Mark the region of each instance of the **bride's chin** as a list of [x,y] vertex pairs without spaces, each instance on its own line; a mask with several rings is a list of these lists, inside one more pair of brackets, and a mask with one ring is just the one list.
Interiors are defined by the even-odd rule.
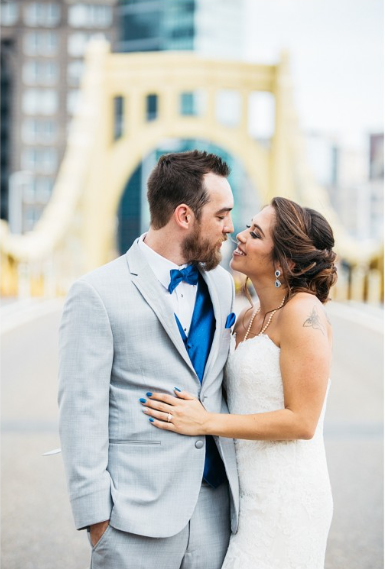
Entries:
[[243,272],[243,270],[240,270],[238,267],[237,269],[237,264],[239,267],[239,263],[237,262],[240,257],[236,256],[233,256],[229,264],[231,268],[240,272]]

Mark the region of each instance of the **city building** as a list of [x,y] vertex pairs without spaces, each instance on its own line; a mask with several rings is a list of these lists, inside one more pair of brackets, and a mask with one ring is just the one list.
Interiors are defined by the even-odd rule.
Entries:
[[219,57],[223,59],[241,59],[243,51],[244,21],[244,0],[120,0],[117,11],[120,28],[120,32],[116,46],[117,51],[128,52],[136,52],[182,50],[194,51],[207,57]]
[[72,0],[55,0],[34,2],[27,0],[1,0],[1,218],[9,220],[12,232],[23,233],[31,230],[40,216],[49,199],[65,149],[68,130],[78,102],[80,80],[84,66],[83,60],[87,43],[92,36],[103,36],[114,44],[116,36],[115,0],[83,0],[79,3]]
[[382,241],[383,237],[383,222],[384,194],[383,190],[384,156],[383,150],[384,138],[383,133],[369,134],[366,146],[359,148],[349,148],[342,146],[335,137],[322,134],[311,133],[306,136],[306,145],[307,159],[316,182],[326,188],[329,194],[332,205],[338,214],[344,226],[353,237],[362,240],[372,239]]

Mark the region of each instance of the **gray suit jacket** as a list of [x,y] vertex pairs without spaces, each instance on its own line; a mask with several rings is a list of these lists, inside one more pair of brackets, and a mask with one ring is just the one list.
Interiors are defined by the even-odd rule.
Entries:
[[[61,443],[75,525],[79,529],[110,518],[112,526],[123,531],[153,537],[168,537],[181,531],[192,515],[201,486],[205,455],[205,436],[190,437],[156,429],[150,423],[138,401],[148,390],[173,394],[174,385],[190,392],[201,400],[208,411],[228,413],[222,394],[223,369],[229,350],[230,330],[225,328],[226,318],[233,308],[233,282],[229,273],[220,267],[203,274],[209,289],[215,313],[216,329],[202,385],[197,377],[182,340],[173,314],[164,298],[162,287],[144,258],[136,241],[127,254],[79,279],[71,288],[64,309],[60,332],[59,393]],[[230,486],[232,531],[237,529],[239,491],[233,440],[214,437],[224,462]]]

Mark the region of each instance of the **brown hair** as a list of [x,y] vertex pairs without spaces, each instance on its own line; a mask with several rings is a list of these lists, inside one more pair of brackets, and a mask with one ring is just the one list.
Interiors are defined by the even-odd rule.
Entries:
[[199,221],[202,207],[210,200],[203,182],[203,176],[211,172],[220,176],[227,177],[231,171],[228,166],[219,156],[205,152],[194,150],[192,151],[162,155],[149,177],[147,196],[150,208],[151,224],[155,229],[160,229],[167,224],[176,207],[181,204],[189,206]]
[[318,212],[310,208],[302,207],[293,201],[280,197],[276,197],[270,202],[275,211],[275,222],[272,232],[274,246],[273,253],[273,261],[282,267],[283,279],[289,290],[289,297],[296,292],[307,292],[315,295],[323,304],[329,300],[329,290],[335,283],[337,279],[337,273],[335,264],[336,254],[332,249],[335,243],[332,229],[326,219]]

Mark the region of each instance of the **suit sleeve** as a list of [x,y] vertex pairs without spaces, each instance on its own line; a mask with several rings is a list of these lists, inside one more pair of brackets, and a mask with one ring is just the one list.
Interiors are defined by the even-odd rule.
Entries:
[[110,323],[104,304],[95,289],[84,280],[79,280],[72,286],[65,304],[59,335],[59,426],[63,457],[73,514],[77,529],[81,529],[95,523],[109,519],[112,507],[109,472],[107,471],[109,438],[108,434],[109,412],[109,392],[113,353],[113,338]]

